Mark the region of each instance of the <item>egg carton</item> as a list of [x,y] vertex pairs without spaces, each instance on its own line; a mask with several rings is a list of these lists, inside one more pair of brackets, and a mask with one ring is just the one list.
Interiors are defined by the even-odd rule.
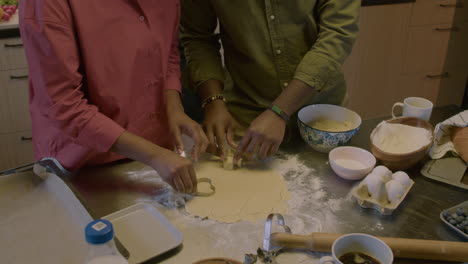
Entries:
[[410,186],[406,189],[404,193],[397,203],[393,203],[388,202],[384,203],[380,203],[369,195],[365,181],[361,181],[358,186],[355,187],[352,192],[353,197],[355,198],[360,206],[364,208],[369,208],[377,210],[380,214],[385,215],[391,215],[398,207],[405,198],[414,184],[414,180],[410,180]]

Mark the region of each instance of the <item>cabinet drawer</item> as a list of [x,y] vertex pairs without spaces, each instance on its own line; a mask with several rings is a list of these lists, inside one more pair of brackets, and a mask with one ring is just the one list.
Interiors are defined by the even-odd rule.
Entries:
[[445,64],[445,68],[457,68],[468,67],[468,22],[455,22],[454,24],[457,30],[451,33],[448,48],[447,56]]
[[442,24],[438,25],[431,25],[427,26],[409,27],[405,56],[404,69],[404,73],[414,73],[429,72],[433,71],[438,72],[442,71],[447,53],[448,45],[451,33],[455,29],[453,25],[449,24]]
[[0,135],[0,146],[2,146],[2,150],[0,153],[0,171],[16,167],[25,164],[29,163],[34,161],[33,146],[31,138],[31,131],[25,131],[23,132],[4,134]]
[[398,94],[397,102],[398,101],[402,102],[403,99],[407,97],[422,97],[427,99],[434,103],[437,101],[438,91],[442,78],[444,78],[443,73],[437,72],[431,72],[429,73],[422,73],[403,75],[398,78],[395,86],[396,94]]
[[440,82],[440,87],[438,93],[438,97],[435,105],[441,106],[454,104],[458,106],[461,106],[468,78],[468,68],[461,68],[457,69],[448,69],[446,72],[446,78],[442,78]]
[[455,12],[455,21],[458,22],[468,21],[468,0],[462,0],[464,1],[459,0],[459,4]]
[[410,24],[415,26],[416,25],[424,25],[437,24],[452,23],[455,15],[455,12],[459,9],[465,8],[466,0],[419,0],[414,3],[413,8],[411,20]]
[[21,38],[6,38],[4,39],[0,39],[0,71],[5,70],[25,68],[27,67],[26,57],[24,52],[23,43]]
[[31,130],[31,122],[29,110],[28,78],[28,73],[27,69],[20,69],[14,70],[0,72],[0,82],[1,86],[0,90],[1,96],[0,100],[3,104],[0,108],[2,109],[2,113],[0,114],[0,118],[3,123],[4,120],[8,121],[2,124],[0,128],[0,133],[8,133],[27,130]]

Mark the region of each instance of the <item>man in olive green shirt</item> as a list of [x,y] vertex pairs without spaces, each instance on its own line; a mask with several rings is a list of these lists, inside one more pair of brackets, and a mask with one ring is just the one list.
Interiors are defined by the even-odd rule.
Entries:
[[[236,148],[235,160],[244,154],[257,154],[260,159],[272,155],[276,152],[283,139],[289,116],[293,115],[303,104],[314,103],[342,104],[346,94],[346,88],[341,66],[351,50],[358,30],[357,25],[358,14],[361,1],[357,0],[182,0],[181,39],[187,58],[191,81],[200,97],[206,102],[204,127],[210,142],[212,151],[217,147],[222,156],[224,141]],[[238,123],[248,128],[238,146],[234,144],[233,135]],[[223,46],[225,68],[221,60],[219,36]],[[227,106],[223,100],[218,100],[221,94],[227,98]],[[219,20],[220,35],[214,33]]]

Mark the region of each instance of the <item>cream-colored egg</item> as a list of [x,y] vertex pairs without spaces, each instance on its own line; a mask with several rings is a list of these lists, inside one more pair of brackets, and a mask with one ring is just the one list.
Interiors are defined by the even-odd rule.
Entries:
[[387,191],[386,193],[385,183],[380,175],[374,173],[370,173],[364,180],[367,187],[369,193],[371,197],[380,203],[383,203],[387,201]]
[[396,204],[401,199],[405,192],[405,187],[399,181],[395,180],[391,180],[385,184],[387,193],[388,195],[388,199],[392,204]]
[[394,173],[392,177],[393,179],[399,182],[403,185],[406,187],[404,188],[409,188],[411,184],[411,181],[407,173],[406,173],[402,171],[398,171]]
[[392,173],[387,167],[380,165],[382,166],[378,166],[373,169],[372,173],[375,174],[379,175],[384,182],[387,182],[391,180],[392,178]]

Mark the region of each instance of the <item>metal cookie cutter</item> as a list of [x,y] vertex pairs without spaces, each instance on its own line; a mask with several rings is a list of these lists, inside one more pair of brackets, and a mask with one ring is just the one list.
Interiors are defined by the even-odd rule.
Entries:
[[215,186],[213,185],[211,179],[207,178],[200,178],[197,180],[197,184],[204,182],[204,183],[208,183],[210,186],[211,191],[209,192],[197,192],[193,195],[197,196],[206,197],[211,196],[215,194],[216,190]]
[[272,226],[276,216],[278,225],[283,227],[284,231],[287,233],[292,233],[290,228],[285,223],[284,217],[280,214],[275,214],[275,213],[268,216],[265,224],[263,244],[262,247],[257,250],[257,255],[247,254],[244,261],[245,264],[251,264],[256,263],[257,259],[259,259],[264,263],[273,264],[277,264],[276,257],[280,252],[282,248],[276,246],[272,246],[271,242]]

